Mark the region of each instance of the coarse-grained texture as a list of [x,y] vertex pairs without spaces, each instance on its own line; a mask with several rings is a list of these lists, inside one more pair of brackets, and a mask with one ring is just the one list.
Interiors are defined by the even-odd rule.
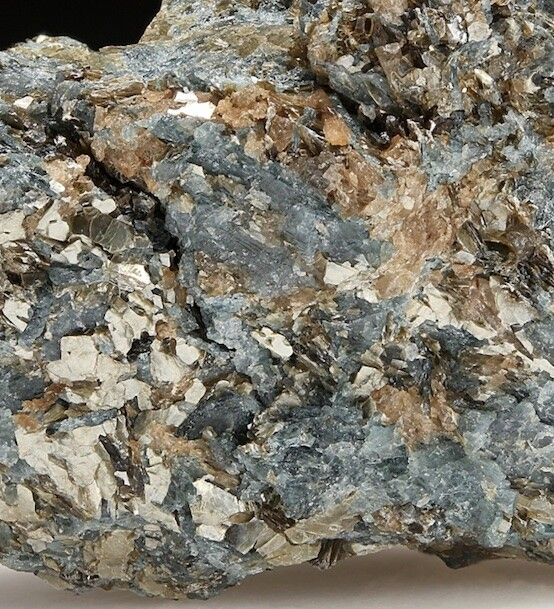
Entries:
[[260,570],[309,561],[324,568],[343,558],[400,544],[438,555],[453,567],[488,557],[522,557],[554,563],[554,205],[552,0],[167,0],[138,45],[92,51],[71,39],[40,37],[0,54],[0,562],[70,589],[122,587],[147,595],[208,597]]

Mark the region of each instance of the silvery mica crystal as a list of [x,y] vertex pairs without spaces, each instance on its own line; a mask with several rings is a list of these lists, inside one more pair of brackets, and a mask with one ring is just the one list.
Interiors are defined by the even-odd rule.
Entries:
[[325,569],[342,559],[400,545],[437,555],[453,568],[486,558],[511,557],[554,563],[554,344],[553,5],[551,0],[167,0],[139,44],[93,51],[72,39],[40,36],[0,54],[0,563],[67,589],[127,588],[143,595],[209,597],[261,570],[307,562]]

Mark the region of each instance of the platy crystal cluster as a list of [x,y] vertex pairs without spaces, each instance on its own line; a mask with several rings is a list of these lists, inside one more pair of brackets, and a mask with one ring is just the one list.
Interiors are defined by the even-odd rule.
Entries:
[[437,555],[454,568],[489,557],[517,557],[554,563],[554,150],[554,4],[545,0],[167,0],[138,45],[93,50],[68,38],[39,37],[0,54],[0,562],[68,589],[127,588],[144,595],[209,597],[261,570],[308,561],[324,569],[342,559],[400,545]]

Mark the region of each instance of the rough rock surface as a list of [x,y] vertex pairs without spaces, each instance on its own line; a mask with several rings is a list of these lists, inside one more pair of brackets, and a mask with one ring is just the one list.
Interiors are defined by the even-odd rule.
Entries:
[[551,0],[167,0],[139,45],[95,51],[69,39],[39,37],[0,54],[0,562],[70,589],[122,587],[147,595],[208,597],[260,570],[309,561],[324,568],[341,559],[399,544],[441,556],[451,567],[490,557],[524,557],[543,562],[554,562],[554,281],[553,264],[553,5]]

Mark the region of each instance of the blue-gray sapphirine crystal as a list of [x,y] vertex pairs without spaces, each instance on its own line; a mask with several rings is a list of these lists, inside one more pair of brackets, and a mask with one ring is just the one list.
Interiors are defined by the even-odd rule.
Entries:
[[551,2],[536,0],[341,0],[167,0],[138,45],[94,51],[70,39],[39,37],[0,54],[0,562],[69,589],[126,587],[144,595],[209,597],[259,571],[308,561],[325,568],[344,558],[399,545],[438,555],[454,567],[489,557],[522,557],[544,562],[554,561],[554,445],[553,70]]

